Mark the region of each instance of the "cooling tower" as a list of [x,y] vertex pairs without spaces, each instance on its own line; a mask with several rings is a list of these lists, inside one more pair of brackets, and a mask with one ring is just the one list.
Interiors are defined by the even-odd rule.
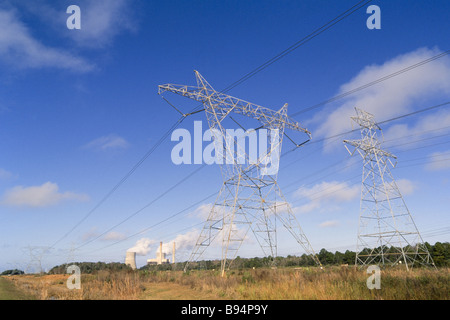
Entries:
[[128,265],[134,270],[136,269],[136,252],[131,252],[127,251],[126,253],[125,264]]

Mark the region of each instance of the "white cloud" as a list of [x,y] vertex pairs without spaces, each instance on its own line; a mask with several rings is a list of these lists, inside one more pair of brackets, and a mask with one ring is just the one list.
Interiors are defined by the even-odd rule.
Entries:
[[296,207],[291,204],[291,203],[283,201],[275,201],[275,203],[271,210],[267,211],[266,209],[266,214],[269,216],[273,215],[275,212],[280,215],[285,215],[289,213],[289,208],[291,213],[295,215],[298,213],[302,213],[303,211],[302,207]]
[[155,244],[157,241],[149,239],[150,238],[140,238],[135,244],[135,245],[127,250],[129,252],[135,252],[137,256],[138,255],[143,256],[148,254],[151,249],[151,245]]
[[67,51],[60,49],[50,47],[45,45],[33,37],[30,31],[25,24],[20,21],[15,11],[11,10],[6,10],[0,9],[0,59],[9,64],[19,68],[42,68],[49,67],[68,70],[79,73],[87,72],[93,70],[94,66],[82,58],[78,57]]
[[[47,31],[50,29],[55,32],[55,37],[59,36],[71,40],[73,45],[79,48],[102,48],[112,43],[115,37],[125,32],[133,32],[137,30],[136,2],[129,0],[79,0],[74,3],[70,1],[62,1],[57,7],[53,0],[14,0],[13,6],[19,11],[23,11],[33,16],[33,18],[38,19],[40,23]],[[81,29],[73,30],[67,29],[66,22],[70,15],[66,13],[66,9],[70,4],[75,4],[80,7],[81,15]]]
[[5,180],[9,179],[13,176],[12,173],[4,169],[0,168],[0,180]]
[[94,140],[90,142],[83,147],[88,148],[90,148],[99,150],[103,150],[120,149],[127,148],[130,144],[123,138],[114,134],[111,134],[107,136],[103,136]]
[[300,187],[296,192],[296,196],[301,197],[305,197],[310,200],[319,199],[326,199],[335,200],[339,202],[349,201],[355,198],[359,193],[359,186],[350,187],[346,182],[341,182],[333,181],[331,182],[324,182],[317,184],[310,188]]
[[397,187],[399,188],[401,194],[404,195],[409,195],[413,193],[416,189],[416,185],[411,181],[407,179],[400,179],[396,180]]
[[121,240],[125,239],[126,237],[126,235],[125,234],[113,231],[111,231],[102,237],[102,240],[106,241]]
[[[412,111],[412,107],[418,102],[422,103],[428,99],[437,96],[450,94],[450,59],[446,56],[399,75],[388,80],[367,88],[346,98],[343,103],[332,111],[328,110],[318,113],[313,121],[319,124],[316,135],[323,136],[330,136],[351,130],[352,124],[350,117],[355,115],[354,107],[356,107],[373,114],[378,122]],[[398,56],[380,65],[371,65],[366,67],[348,82],[341,86],[338,95],[378,79],[438,54],[440,51],[436,49],[421,48],[411,52]]]
[[202,219],[202,220],[206,220],[209,216],[210,213],[213,206],[213,204],[211,203],[206,203],[208,204],[203,204],[199,206],[193,211],[190,214],[189,212],[189,216]]
[[74,40],[78,46],[89,47],[102,47],[111,43],[115,37],[124,31],[133,31],[137,28],[131,17],[132,0],[102,0],[90,1],[84,0],[77,3],[81,9],[81,29],[76,32],[66,32],[65,34]]
[[319,224],[319,227],[323,228],[334,227],[340,224],[339,223],[337,220],[330,220],[328,221],[324,221],[323,223]]
[[301,187],[295,192],[295,196],[299,198],[305,198],[310,201],[307,204],[297,207],[296,211],[300,213],[307,213],[321,208],[324,204],[348,202],[356,198],[360,195],[360,185],[352,186],[349,185],[345,182],[341,182],[333,181],[331,182],[324,182],[317,184],[310,188]]
[[295,212],[301,214],[310,212],[320,208],[321,206],[320,202],[318,201],[312,201],[308,203],[307,204],[296,207],[296,208]]
[[442,135],[450,132],[450,110],[441,110],[432,114],[421,116],[417,122],[413,125],[402,123],[404,124],[396,124],[387,129],[384,133],[385,143],[387,148],[394,147],[401,149],[407,149],[419,144],[424,144],[420,140],[430,137]]
[[83,242],[95,238],[99,236],[99,231],[98,233],[97,228],[93,227],[88,231],[84,233],[83,232],[82,238],[81,236]]
[[450,150],[447,151],[439,152],[432,153],[429,158],[430,158],[429,163],[426,165],[426,169],[433,171],[445,170],[450,169]]
[[[179,234],[174,238],[170,240],[164,242],[162,247],[163,253],[172,254],[173,250],[173,243],[175,243],[176,249],[176,253],[180,256],[186,255],[191,253],[197,242],[199,238],[200,232],[199,230],[192,230],[183,234]],[[243,241],[247,243],[251,242],[251,240],[248,236],[248,226],[244,226],[243,228],[239,228],[240,224],[232,224],[231,226],[233,237],[235,241],[230,241],[229,247],[237,248],[238,239],[243,239]],[[210,248],[215,247],[215,248],[223,246],[223,240],[225,232],[230,232],[230,225],[227,225],[227,227],[220,230],[212,230],[211,237],[211,242],[209,245]],[[155,253],[159,253],[159,244],[156,248]],[[152,239],[152,243],[158,243],[160,242]],[[130,248],[128,251],[132,251]]]
[[10,206],[41,207],[46,207],[55,205],[66,200],[86,201],[90,198],[86,195],[69,192],[60,193],[57,183],[47,182],[40,186],[33,186],[29,187],[17,186],[5,192],[2,199],[1,204]]
[[[162,248],[164,253],[172,253],[173,249],[173,244],[175,241],[176,251],[186,250],[188,251],[193,249],[197,241],[199,236],[199,232],[197,230],[193,230],[184,234],[180,234],[178,235],[173,239],[169,241],[163,243],[163,248]],[[159,252],[159,246],[156,251]]]

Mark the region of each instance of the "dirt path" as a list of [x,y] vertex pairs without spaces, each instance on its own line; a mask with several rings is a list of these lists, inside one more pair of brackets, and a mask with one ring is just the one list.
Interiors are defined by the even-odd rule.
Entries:
[[146,285],[146,289],[140,298],[140,299],[145,300],[215,300],[224,299],[213,293],[205,292],[198,291],[182,285],[174,283],[168,282],[161,282],[159,283],[154,283]]

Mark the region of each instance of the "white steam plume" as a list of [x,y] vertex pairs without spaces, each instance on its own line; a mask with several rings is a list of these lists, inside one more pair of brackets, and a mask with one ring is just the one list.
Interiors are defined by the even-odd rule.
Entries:
[[[176,250],[192,250],[192,249],[195,245],[198,238],[199,234],[197,230],[194,230],[187,233],[177,235],[174,239],[167,242],[163,243],[163,252],[167,254],[168,254],[172,253],[173,247],[173,242],[175,242],[176,246]],[[158,245],[157,252],[158,254],[159,252],[159,247]]]
[[133,247],[128,249],[127,251],[130,252],[135,252],[136,254],[137,255],[142,256],[147,255],[150,250],[152,249],[149,247],[157,241],[146,238],[143,238],[139,240],[138,240]]

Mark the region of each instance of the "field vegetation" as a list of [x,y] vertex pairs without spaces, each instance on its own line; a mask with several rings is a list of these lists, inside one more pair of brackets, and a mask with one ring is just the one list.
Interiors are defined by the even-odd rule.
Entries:
[[42,275],[16,275],[2,278],[12,282],[22,293],[45,300],[52,299],[108,300],[113,299],[127,300],[146,299],[167,299],[188,300],[203,299],[209,300],[222,299],[291,300],[297,299],[370,300],[375,299],[394,300],[449,300],[450,284],[449,268],[430,269],[418,268],[408,272],[403,268],[389,268],[381,271],[381,289],[367,289],[366,281],[370,274],[353,267],[327,267],[322,270],[316,267],[304,267],[302,268],[263,268],[231,270],[222,278],[218,270],[192,270],[185,273],[181,271],[120,270],[116,271],[103,270],[90,274],[81,274],[81,290],[69,290],[66,285],[69,275],[64,274]]
[[[64,264],[53,268],[46,274],[24,274],[19,270],[6,270],[0,278],[0,298],[7,299],[32,297],[38,299],[121,300],[170,299],[185,300],[245,299],[266,300],[328,299],[339,300],[448,300],[450,292],[450,243],[437,243],[432,246],[427,244],[429,250],[435,263],[436,267],[415,267],[408,272],[403,264],[381,269],[381,288],[370,290],[367,286],[367,280],[371,274],[367,274],[367,268],[354,268],[355,253],[350,251],[333,253],[323,249],[318,254],[320,260],[324,265],[323,269],[316,266],[311,258],[305,255],[299,256],[252,258],[236,258],[223,278],[220,273],[220,261],[201,261],[191,264],[191,270],[183,272],[184,263],[147,266],[134,270],[122,263],[85,262]],[[67,267],[73,264],[79,265],[81,272],[81,289],[68,290],[67,283],[70,275],[66,273]]]

